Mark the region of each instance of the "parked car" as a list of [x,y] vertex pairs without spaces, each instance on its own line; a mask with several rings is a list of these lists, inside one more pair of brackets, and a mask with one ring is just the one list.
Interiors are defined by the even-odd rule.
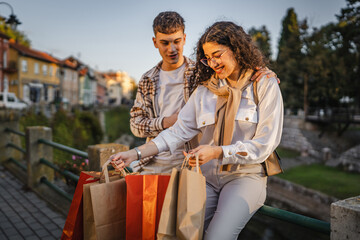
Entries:
[[19,100],[14,93],[10,92],[0,92],[0,108],[15,109],[17,109],[21,110],[27,108],[28,105],[26,103]]

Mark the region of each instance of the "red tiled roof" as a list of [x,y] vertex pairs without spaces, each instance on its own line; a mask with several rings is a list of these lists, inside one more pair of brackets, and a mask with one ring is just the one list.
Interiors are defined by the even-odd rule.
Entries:
[[64,59],[66,60],[62,60],[61,63],[65,66],[69,68],[76,69],[77,65],[76,63],[69,60],[70,59]]
[[16,50],[23,55],[39,59],[45,61],[58,64],[60,61],[47,53],[36,50],[23,46],[12,41],[10,41],[10,47]]
[[86,68],[84,68],[80,70],[79,73],[82,77],[83,76],[88,72],[88,69]]

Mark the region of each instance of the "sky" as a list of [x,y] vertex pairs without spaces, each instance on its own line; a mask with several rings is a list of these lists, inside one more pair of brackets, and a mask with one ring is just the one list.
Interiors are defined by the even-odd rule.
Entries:
[[[153,35],[152,26],[153,19],[162,11],[177,11],[185,20],[186,44],[184,48],[184,55],[194,58],[193,54],[196,43],[206,28],[216,21],[223,20],[232,21],[242,26],[246,31],[253,27],[258,28],[265,25],[270,33],[273,57],[276,57],[278,43],[281,31],[281,22],[289,8],[294,8],[299,20],[307,19],[310,28],[322,26],[337,20],[335,15],[340,13],[340,9],[346,6],[346,0],[206,0],[184,0],[178,1],[164,0],[24,0],[7,0],[6,2],[12,6],[14,13],[22,24],[18,26],[18,30],[24,32],[31,41],[31,48],[46,52],[61,60],[71,55],[76,57],[86,64],[98,71],[125,71],[138,82],[143,73],[155,66],[161,59],[157,49],[153,45],[152,39]],[[0,15],[8,17],[12,10],[5,4],[0,4]]]

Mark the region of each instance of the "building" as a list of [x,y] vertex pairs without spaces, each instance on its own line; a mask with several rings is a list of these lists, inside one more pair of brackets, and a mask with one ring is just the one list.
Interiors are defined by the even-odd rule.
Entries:
[[99,72],[95,72],[95,76],[97,84],[96,99],[96,105],[100,105],[104,106],[108,105],[108,100],[107,85],[105,75]]
[[0,32],[0,92],[8,91],[8,83],[9,79],[8,74],[11,73],[11,68],[10,68],[8,63],[9,55],[9,37],[5,34]]
[[62,101],[63,102],[68,102],[70,106],[75,106],[79,104],[79,75],[77,70],[77,66],[76,62],[70,60],[70,58],[68,58],[61,61],[60,82],[60,93]]
[[91,68],[85,66],[79,70],[79,103],[81,106],[88,107],[95,105],[96,101],[96,98],[97,84],[94,72]]
[[130,100],[136,96],[133,96],[133,93],[136,86],[135,80],[131,77],[129,76],[127,72],[123,71],[118,71],[116,72],[112,72],[106,73],[108,76],[117,82],[120,83],[122,89],[122,93],[121,94],[123,99],[128,100]]
[[38,51],[18,44],[11,40],[10,39],[9,46],[10,44],[9,65],[14,67],[14,71],[9,74],[9,91],[15,93],[17,97],[29,103],[49,103],[54,101],[60,94],[60,73],[59,60],[44,52]]
[[112,106],[120,105],[122,100],[123,95],[122,94],[123,90],[122,89],[121,83],[119,82],[115,79],[110,76],[106,74],[104,74],[105,80],[106,78],[107,85],[108,97],[108,101],[109,105],[114,105]]

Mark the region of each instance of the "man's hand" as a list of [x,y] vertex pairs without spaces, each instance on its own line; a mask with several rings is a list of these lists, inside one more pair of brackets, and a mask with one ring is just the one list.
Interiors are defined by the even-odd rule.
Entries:
[[177,120],[178,116],[178,112],[176,113],[175,113],[168,117],[164,117],[162,123],[163,128],[166,129],[172,126]]
[[270,78],[275,77],[277,80],[279,84],[280,82],[280,80],[278,79],[276,74],[272,71],[266,67],[264,68],[256,68],[256,71],[250,80],[252,81],[256,81],[259,82],[262,77],[265,76],[268,78]]
[[196,165],[196,160],[195,155],[197,154],[199,157],[199,165],[200,165],[204,164],[213,159],[217,159],[222,157],[223,153],[222,148],[219,146],[201,145],[196,148],[189,151],[189,155],[190,154],[194,157],[190,157],[189,160],[189,164],[190,166],[195,167]]

